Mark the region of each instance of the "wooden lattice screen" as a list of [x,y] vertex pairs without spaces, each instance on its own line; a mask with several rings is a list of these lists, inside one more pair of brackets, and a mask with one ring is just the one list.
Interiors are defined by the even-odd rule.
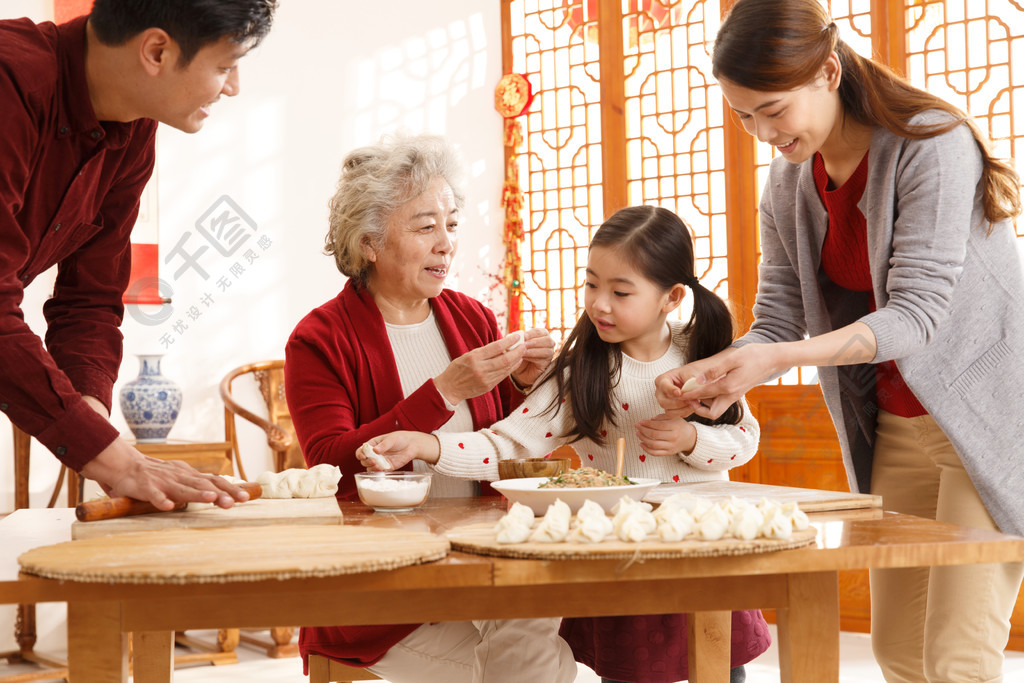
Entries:
[[[701,280],[732,302],[741,330],[746,329],[756,286],[757,243],[756,202],[772,151],[743,132],[727,111],[710,74],[709,50],[726,3],[703,0],[503,0],[505,70],[525,74],[536,93],[529,113],[522,118],[524,140],[519,159],[524,208],[522,325],[543,325],[563,335],[580,314],[587,241],[603,218],[622,206],[641,203],[660,204],[678,212],[693,228]],[[851,0],[827,3],[846,42],[863,54],[872,54],[910,76],[913,82],[968,110],[997,142],[999,155],[1020,157],[1024,149],[1024,10],[1015,0],[906,0],[902,2]],[[783,383],[814,382],[794,371]],[[599,30],[606,26],[622,27],[616,31]]]

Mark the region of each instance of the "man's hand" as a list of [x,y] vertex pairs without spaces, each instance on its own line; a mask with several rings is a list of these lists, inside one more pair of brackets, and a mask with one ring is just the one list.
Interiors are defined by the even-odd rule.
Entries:
[[146,456],[121,439],[117,439],[82,468],[81,475],[98,482],[109,496],[125,496],[149,502],[161,510],[170,510],[179,502],[198,502],[213,503],[223,508],[231,508],[236,501],[241,502],[248,500],[249,494],[219,475],[201,473],[184,462],[172,460],[166,461]]

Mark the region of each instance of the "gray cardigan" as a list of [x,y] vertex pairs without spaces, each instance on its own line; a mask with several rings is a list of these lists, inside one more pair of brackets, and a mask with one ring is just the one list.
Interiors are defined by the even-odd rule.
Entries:
[[[877,311],[870,313],[864,293],[853,293],[832,283],[819,267],[828,216],[815,188],[811,160],[797,165],[778,157],[772,163],[760,204],[762,260],[752,328],[737,344],[795,340],[822,334],[859,320],[873,329],[877,344],[876,362],[894,360],[910,388],[950,439],[992,517],[1004,532],[1024,535],[1024,271],[1010,220],[990,227],[983,214],[980,183],[981,155],[970,130],[964,124],[945,134],[925,140],[908,140],[879,127],[872,136],[866,187],[859,206],[866,219],[869,259]],[[872,364],[819,368],[820,386],[839,436],[851,490],[869,491],[877,409]],[[949,119],[943,112],[926,112],[913,121],[926,124]]]

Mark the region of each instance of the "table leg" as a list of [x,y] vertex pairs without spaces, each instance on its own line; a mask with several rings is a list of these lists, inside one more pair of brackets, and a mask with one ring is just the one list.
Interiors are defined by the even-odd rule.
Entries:
[[690,683],[728,683],[730,677],[731,611],[692,612],[687,615],[688,651],[688,667]]
[[132,633],[132,658],[133,680],[137,683],[171,683],[173,675],[173,659],[174,633],[170,631],[144,631]]
[[840,633],[839,614],[838,572],[825,572],[790,574],[788,578],[789,586],[788,607],[777,611],[778,645],[782,683],[839,683],[839,637]]
[[70,677],[76,683],[128,683],[128,634],[121,631],[121,608],[119,603],[111,602],[73,601],[68,602],[68,659]]

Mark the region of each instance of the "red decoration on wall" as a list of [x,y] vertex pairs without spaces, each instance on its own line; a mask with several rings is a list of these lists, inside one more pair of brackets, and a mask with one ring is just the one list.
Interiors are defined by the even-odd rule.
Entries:
[[502,204],[505,209],[505,218],[503,236],[506,250],[504,272],[504,281],[508,294],[509,315],[508,320],[508,332],[522,328],[522,266],[520,254],[520,244],[523,238],[523,223],[522,219],[523,193],[519,182],[518,151],[522,143],[522,129],[518,117],[525,114],[532,100],[532,88],[530,82],[521,74],[509,73],[501,78],[495,92],[495,107],[504,119],[504,144],[507,149],[505,176],[502,195]]
[[[626,13],[629,47],[635,47],[641,36],[649,36],[654,29],[670,25],[671,14],[680,12],[681,0],[629,0],[628,9]],[[572,30],[573,37],[595,43],[597,42],[597,28],[598,0],[563,0],[567,22]]]

